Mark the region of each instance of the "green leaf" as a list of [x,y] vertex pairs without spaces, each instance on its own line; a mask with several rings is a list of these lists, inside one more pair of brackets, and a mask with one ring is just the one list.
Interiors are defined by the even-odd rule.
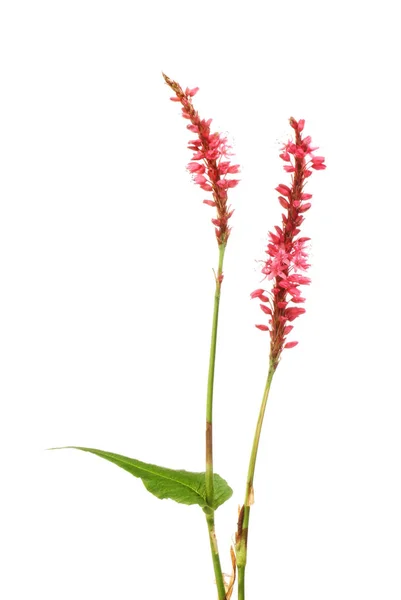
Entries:
[[[64,448],[71,448],[94,454],[111,462],[135,476],[141,479],[147,490],[159,499],[169,498],[177,502],[189,505],[197,504],[203,508],[207,508],[205,481],[205,473],[199,473],[182,470],[174,470],[142,462],[138,460],[109,452],[91,448],[70,446]],[[231,497],[233,492],[229,485],[218,474],[214,474],[214,502],[211,508],[216,509]]]

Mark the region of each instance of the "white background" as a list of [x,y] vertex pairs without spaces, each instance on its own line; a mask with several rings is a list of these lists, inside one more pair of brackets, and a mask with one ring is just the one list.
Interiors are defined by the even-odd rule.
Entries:
[[327,160],[327,171],[314,173],[307,187],[315,196],[303,230],[311,237],[312,285],[307,294],[307,314],[294,323],[298,347],[285,353],[274,381],[260,449],[251,522],[247,598],[283,600],[399,600],[401,546],[399,320],[400,189],[399,184],[400,113],[399,68],[400,42],[396,2],[241,2],[29,1],[3,1],[0,8],[0,79],[1,211],[0,215],[1,477],[1,597],[5,600],[133,600],[216,598],[206,528],[201,510],[150,497],[140,481],[99,458],[71,450],[45,452],[44,448],[74,444],[101,448],[171,467],[202,471],[206,377],[217,250],[210,218],[214,215],[184,169],[190,158],[186,126],[161,77],[162,70],[185,86],[200,86],[195,106],[217,129],[230,132],[242,170],[242,182],[230,195],[235,214],[226,258],[215,394],[215,468],[234,488],[234,497],[217,512],[217,527],[224,569],[229,570],[229,544],[234,534],[254,425],[266,375],[268,337],[253,326],[264,318],[248,294],[261,283],[256,259],[263,259],[268,230],[281,220],[275,185],[288,182],[277,153],[290,132],[288,117],[306,118],[305,134],[310,134]]

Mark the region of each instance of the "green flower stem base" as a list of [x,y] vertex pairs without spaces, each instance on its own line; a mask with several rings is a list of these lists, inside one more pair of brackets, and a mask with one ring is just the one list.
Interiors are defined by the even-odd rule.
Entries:
[[245,573],[247,558],[247,549],[250,508],[253,502],[254,490],[253,485],[257,455],[263,421],[272,380],[275,370],[275,366],[270,362],[268,374],[259,414],[255,432],[248,471],[245,498],[244,505],[239,518],[236,549],[236,553],[238,572],[238,600],[245,600]]
[[214,519],[214,512],[211,514],[206,516],[209,534],[210,547],[214,570],[219,600],[225,600],[226,594],[223,575],[222,572],[215,530]]

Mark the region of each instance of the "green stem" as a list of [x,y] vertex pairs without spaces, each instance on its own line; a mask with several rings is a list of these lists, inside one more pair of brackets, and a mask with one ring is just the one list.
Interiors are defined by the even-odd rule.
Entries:
[[219,600],[225,600],[226,594],[223,576],[221,566],[216,536],[215,532],[214,517],[214,510],[211,514],[206,514],[206,518],[208,527],[209,535],[210,546],[214,570]]
[[237,571],[238,569],[238,600],[244,600],[245,598],[245,566],[238,566]]
[[215,274],[216,286],[215,291],[211,341],[207,389],[206,418],[206,496],[209,506],[213,505],[214,492],[213,483],[213,435],[212,428],[214,377],[215,368],[216,346],[221,286],[221,281],[225,248],[225,244],[219,244],[219,258],[217,274]]
[[238,526],[236,554],[237,554],[238,576],[238,600],[245,600],[245,572],[247,560],[247,548],[250,508],[253,503],[254,490],[253,485],[257,455],[264,416],[268,398],[272,380],[276,367],[270,362],[268,374],[263,396],[256,427],[250,459],[247,478],[245,498],[244,505],[240,515]]
[[205,475],[206,497],[209,509],[206,515],[208,527],[211,552],[219,600],[225,600],[226,595],[215,531],[213,505],[214,507],[213,462],[213,431],[212,427],[213,419],[213,401],[214,379],[217,335],[219,310],[224,256],[226,244],[219,244],[219,256],[217,273],[215,273],[215,281],[216,285],[215,290],[211,340],[207,389],[206,418],[206,471]]

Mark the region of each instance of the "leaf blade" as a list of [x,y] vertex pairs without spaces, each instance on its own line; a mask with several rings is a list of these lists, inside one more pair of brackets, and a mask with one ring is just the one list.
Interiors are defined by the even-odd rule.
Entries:
[[[171,499],[179,503],[190,505],[197,504],[203,508],[207,508],[205,481],[205,473],[192,472],[183,470],[175,470],[147,463],[118,454],[92,448],[69,446],[64,448],[76,449],[96,455],[120,467],[141,480],[148,491],[159,499]],[[216,509],[231,497],[233,491],[224,479],[214,473],[215,495],[215,500],[211,508]]]

